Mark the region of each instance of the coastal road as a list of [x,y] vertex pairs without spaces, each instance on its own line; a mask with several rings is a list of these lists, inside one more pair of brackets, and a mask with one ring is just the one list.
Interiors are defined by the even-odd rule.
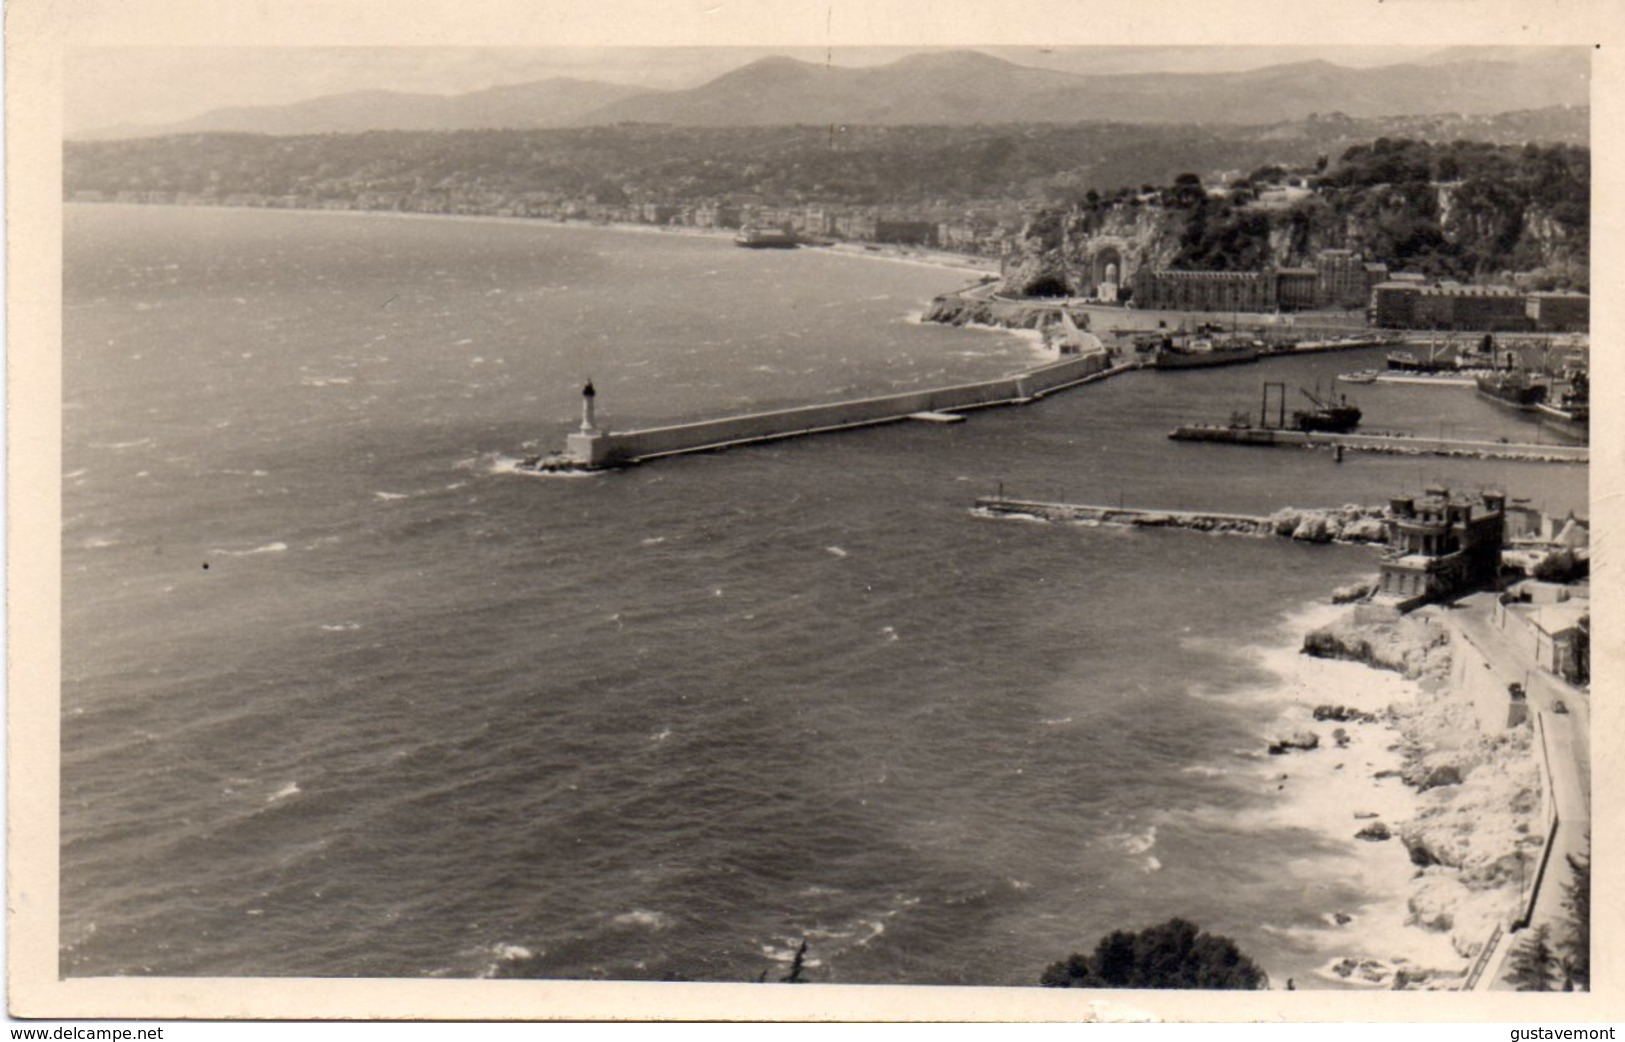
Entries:
[[[1590,817],[1589,695],[1543,672],[1492,623],[1496,594],[1484,593],[1465,598],[1454,608],[1441,611],[1439,616],[1455,637],[1470,643],[1484,658],[1500,683],[1524,683],[1531,713],[1540,714],[1537,743],[1544,732],[1545,750],[1551,770],[1551,796],[1557,808],[1558,824],[1530,920],[1530,926],[1549,925],[1554,942],[1565,932],[1567,887],[1573,877],[1567,858],[1590,856]],[[1501,979],[1503,969],[1492,965],[1484,984],[1500,990],[1509,986]],[[1567,712],[1557,712],[1555,705],[1561,699]]]

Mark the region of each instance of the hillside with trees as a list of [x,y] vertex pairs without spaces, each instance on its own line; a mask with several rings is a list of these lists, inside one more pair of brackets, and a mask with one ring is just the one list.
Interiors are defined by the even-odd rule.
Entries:
[[270,200],[292,196],[302,206],[342,200],[359,205],[370,192],[380,207],[432,211],[460,202],[478,208],[548,200],[689,202],[748,195],[775,204],[807,203],[899,207],[985,203],[1066,203],[1125,186],[1171,183],[1178,174],[1192,170],[1209,182],[1272,164],[1299,167],[1381,137],[1584,144],[1588,130],[1587,109],[1556,109],[1482,117],[1410,117],[1360,120],[1334,114],[1296,122],[1235,128],[1115,123],[1037,123],[964,126],[860,126],[682,127],[636,124],[571,129],[329,134],[288,137],[246,134],[193,134],[122,141],[68,142],[64,154],[65,193],[171,193],[217,201],[231,195]]
[[1537,286],[1588,289],[1590,149],[1571,145],[1500,145],[1474,141],[1431,142],[1385,137],[1346,148],[1333,163],[1324,156],[1305,166],[1267,165],[1222,186],[1207,185],[1198,174],[1183,172],[1167,186],[1087,193],[1037,210],[1027,225],[1014,267],[1030,281],[1078,267],[1091,241],[1105,235],[1135,240],[1158,268],[1199,271],[1236,271],[1309,265],[1320,249],[1350,248],[1388,267],[1470,282],[1513,272],[1537,273]]

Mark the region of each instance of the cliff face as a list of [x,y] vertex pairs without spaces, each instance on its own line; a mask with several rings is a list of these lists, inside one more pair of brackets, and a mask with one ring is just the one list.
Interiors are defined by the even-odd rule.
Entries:
[[1587,288],[1589,210],[1571,197],[1577,189],[1565,182],[1561,189],[1544,187],[1528,174],[1445,180],[1416,179],[1392,182],[1341,184],[1330,181],[1314,189],[1238,189],[1229,196],[1208,195],[1200,185],[1186,184],[1154,192],[1124,193],[1034,215],[1003,265],[1004,289],[1011,294],[1089,293],[1115,270],[1120,285],[1141,267],[1236,271],[1313,266],[1322,249],[1351,249],[1395,269],[1466,280],[1512,271],[1537,272],[1552,285]]

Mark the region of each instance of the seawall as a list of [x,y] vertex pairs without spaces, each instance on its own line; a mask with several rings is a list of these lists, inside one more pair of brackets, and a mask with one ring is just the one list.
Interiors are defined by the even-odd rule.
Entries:
[[1133,366],[1112,367],[1107,353],[1096,352],[1068,358],[997,379],[925,390],[756,413],[655,428],[571,436],[566,456],[569,464],[590,467],[614,466],[679,454],[708,451],[734,446],[895,422],[924,414],[942,414],[1033,401],[1060,390],[1109,376]]
[[1433,455],[1466,458],[1500,459],[1560,463],[1586,463],[1589,459],[1589,447],[1581,445],[1559,445],[1436,439],[1407,435],[1308,432],[1278,428],[1182,425],[1168,435],[1172,440],[1199,441],[1245,445],[1341,448],[1351,451],[1406,455]]

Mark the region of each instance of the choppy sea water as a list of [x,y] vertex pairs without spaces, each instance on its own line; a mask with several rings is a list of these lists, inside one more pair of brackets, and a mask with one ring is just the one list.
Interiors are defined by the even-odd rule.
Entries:
[[[1299,609],[1375,566],[1371,551],[1197,535],[999,522],[970,516],[970,501],[1002,482],[1009,495],[1242,511],[1374,501],[1426,481],[1502,486],[1554,509],[1584,508],[1584,468],[1235,449],[1167,442],[1169,427],[1250,407],[1264,378],[1310,387],[1377,355],[1328,355],[1197,373],[1138,373],[954,426],[902,425],[680,459],[597,477],[545,481],[507,470],[514,455],[559,444],[591,376],[603,420],[622,427],[992,375],[1029,363],[1031,343],[1003,333],[919,326],[911,317],[961,275],[808,251],[743,251],[713,240],[497,222],[158,208],[68,207],[64,291],[62,973],[755,980],[808,940],[811,978],[848,983],[1022,984],[1107,931],[1183,916],[1234,938],[1278,979],[1304,979],[1338,941],[1324,916],[1370,900],[1324,836],[1249,815],[1275,798],[1260,753],[1281,697],[1261,652],[1295,640]],[[1376,385],[1356,389],[1369,426],[1522,438],[1530,429],[1469,393]]]

